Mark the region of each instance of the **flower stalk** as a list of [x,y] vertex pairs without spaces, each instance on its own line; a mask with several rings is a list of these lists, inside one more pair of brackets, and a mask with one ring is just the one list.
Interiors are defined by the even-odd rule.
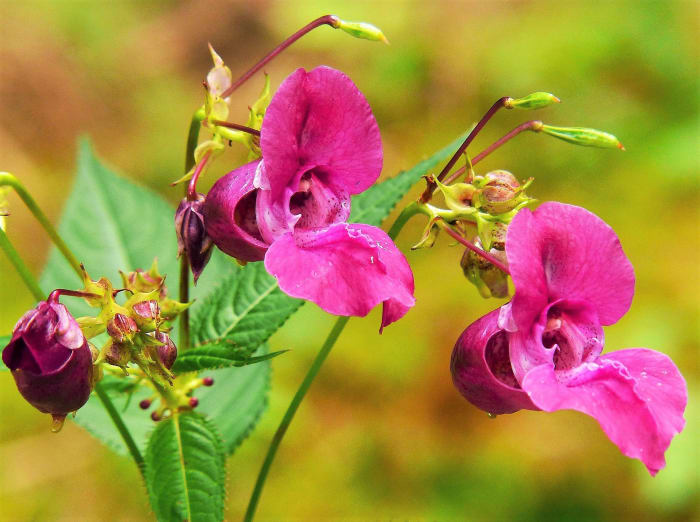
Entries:
[[4,186],[8,186],[14,189],[30,211],[47,233],[54,244],[61,252],[81,280],[82,280],[82,271],[79,262],[59,235],[49,220],[23,185],[15,176],[8,172],[0,172],[0,187]]
[[313,362],[299,388],[295,394],[271,441],[264,461],[257,478],[244,518],[244,522],[252,522],[267,476],[280,444],[300,405],[312,383],[350,318],[346,317],[339,317]]

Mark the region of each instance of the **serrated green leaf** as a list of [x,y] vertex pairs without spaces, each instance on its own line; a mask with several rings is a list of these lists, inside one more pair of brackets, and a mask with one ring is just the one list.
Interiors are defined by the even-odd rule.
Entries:
[[303,304],[302,300],[289,297],[280,290],[275,279],[266,272],[263,262],[249,264],[239,270],[228,275],[218,288],[209,295],[200,306],[193,311],[191,323],[192,336],[196,344],[211,341],[216,347],[205,346],[193,349],[181,354],[173,367],[173,371],[179,372],[221,367],[232,364],[225,361],[232,361],[237,357],[250,355],[255,349],[263,343]]
[[173,367],[173,371],[180,373],[210,369],[215,369],[233,366],[239,367],[254,364],[274,358],[290,350],[281,350],[259,356],[252,356],[246,351],[236,350],[230,343],[214,343],[189,350],[180,356]]
[[[58,227],[61,234],[80,261],[84,261],[92,278],[109,277],[116,283],[120,280],[118,271],[149,267],[154,257],[158,256],[160,272],[167,275],[167,285],[173,293],[178,287],[178,268],[173,218],[175,210],[159,196],[115,174],[96,158],[87,140],[83,140],[79,147],[77,175]],[[268,362],[244,368],[232,368],[215,372],[217,385],[197,390],[195,394],[200,400],[198,411],[210,415],[222,433],[226,447],[232,450],[253,428],[266,406],[270,369]],[[113,387],[108,393],[140,448],[144,449],[148,434],[154,426],[147,413],[138,408],[139,401],[149,396],[149,390],[138,388],[127,408],[127,393],[119,393]],[[97,397],[92,396],[87,404],[79,410],[75,420],[116,452],[127,455],[125,446]],[[78,289],[80,282],[58,251],[53,248],[41,279],[41,287],[47,291],[56,288]],[[200,299],[228,274],[237,271],[237,266],[221,253],[215,252],[192,294]],[[81,299],[63,298],[63,302],[75,316],[94,315],[95,311],[87,306]],[[264,345],[257,354],[264,355],[267,349]],[[177,344],[177,328],[172,333]],[[194,310],[201,304],[195,301]]]
[[456,151],[465,138],[466,134],[461,136],[433,155],[417,164],[413,168],[401,172],[394,177],[386,180],[371,187],[364,192],[352,198],[352,207],[349,222],[364,223],[376,226],[380,226],[383,221],[413,185],[447,159]]
[[175,415],[159,423],[151,435],[145,455],[145,479],[152,507],[159,521],[185,521],[194,522],[223,520],[226,476],[225,460],[226,455],[219,436],[213,423],[194,411]]

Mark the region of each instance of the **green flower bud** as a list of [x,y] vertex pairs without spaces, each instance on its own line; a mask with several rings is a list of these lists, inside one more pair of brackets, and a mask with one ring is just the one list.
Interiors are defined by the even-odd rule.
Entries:
[[540,131],[557,138],[577,145],[605,148],[616,148],[625,150],[618,138],[611,134],[601,131],[595,129],[579,127],[557,127],[543,124]]
[[389,44],[388,40],[379,28],[371,24],[363,22],[350,22],[342,20],[336,17],[333,27],[340,29],[354,37],[374,41],[380,41]]
[[515,108],[529,110],[543,108],[556,103],[560,103],[560,99],[550,93],[544,92],[536,92],[524,97],[515,99],[509,98],[505,103],[505,107],[509,109]]

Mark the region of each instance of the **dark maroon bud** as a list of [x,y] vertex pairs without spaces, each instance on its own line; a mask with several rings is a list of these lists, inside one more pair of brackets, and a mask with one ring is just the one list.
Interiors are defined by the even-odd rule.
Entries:
[[192,397],[189,399],[189,403],[190,407],[194,408],[198,406],[199,402],[199,401],[196,397]]
[[204,377],[202,380],[202,384],[205,386],[213,386],[214,382],[214,379],[211,377]]
[[178,243],[178,257],[185,254],[192,272],[195,284],[210,259],[213,247],[212,239],[208,236],[202,211],[205,199],[202,194],[197,194],[197,200],[191,201],[183,198],[176,212],[175,219],[175,225]]
[[139,407],[144,410],[146,410],[150,407],[152,403],[150,399],[144,399],[139,402]]
[[138,331],[138,327],[135,321],[131,318],[118,312],[107,324],[107,333],[117,342],[131,341],[134,334]]
[[253,185],[256,168],[262,168],[262,162],[252,162],[241,167],[220,178],[208,193],[203,208],[203,212],[208,234],[216,246],[225,253],[241,261],[251,262],[262,260],[268,247],[267,243],[263,239],[257,223],[256,206],[258,191]]
[[19,391],[24,398],[41,412],[52,414],[55,419],[77,410],[87,402],[91,391],[93,374],[92,356],[88,343],[75,319],[71,316],[66,307],[58,302],[58,294],[54,294],[46,301],[40,302],[36,308],[26,313],[16,324],[10,343],[2,350],[2,361],[11,370]]
[[160,421],[161,419],[161,415],[157,412],[159,411],[153,411],[150,416],[153,421],[156,422]]
[[158,356],[165,368],[170,369],[173,365],[177,357],[177,347],[169,336],[163,332],[156,332],[154,337],[164,345],[156,346]]

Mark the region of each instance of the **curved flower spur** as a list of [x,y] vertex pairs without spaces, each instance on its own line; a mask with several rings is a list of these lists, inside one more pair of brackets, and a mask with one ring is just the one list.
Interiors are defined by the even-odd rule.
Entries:
[[382,168],[382,149],[379,129],[366,99],[346,75],[329,67],[318,67],[309,72],[299,68],[283,82],[267,109],[260,134],[261,160],[246,164],[218,180],[208,194],[203,209],[207,233],[222,251],[242,261],[264,260],[267,270],[277,278],[280,288],[289,295],[313,301],[329,313],[345,316],[364,316],[379,303],[384,304],[381,328],[401,318],[415,302],[413,276],[407,261],[384,231],[369,225],[348,223],[352,195],[361,193],[375,182]]
[[580,207],[551,202],[542,205],[534,212],[524,208],[515,216],[508,230],[506,247],[509,269],[516,291],[510,303],[488,314],[468,327],[457,342],[452,355],[452,371],[454,384],[470,402],[491,413],[511,413],[524,408],[551,412],[562,409],[573,409],[594,417],[608,437],[626,456],[640,459],[653,476],[666,465],[664,455],[674,435],[684,428],[683,414],[687,401],[687,387],[682,375],[668,356],[643,347],[602,354],[604,339],[602,326],[616,323],[628,311],[634,292],[634,272],[613,230],[597,216]]

